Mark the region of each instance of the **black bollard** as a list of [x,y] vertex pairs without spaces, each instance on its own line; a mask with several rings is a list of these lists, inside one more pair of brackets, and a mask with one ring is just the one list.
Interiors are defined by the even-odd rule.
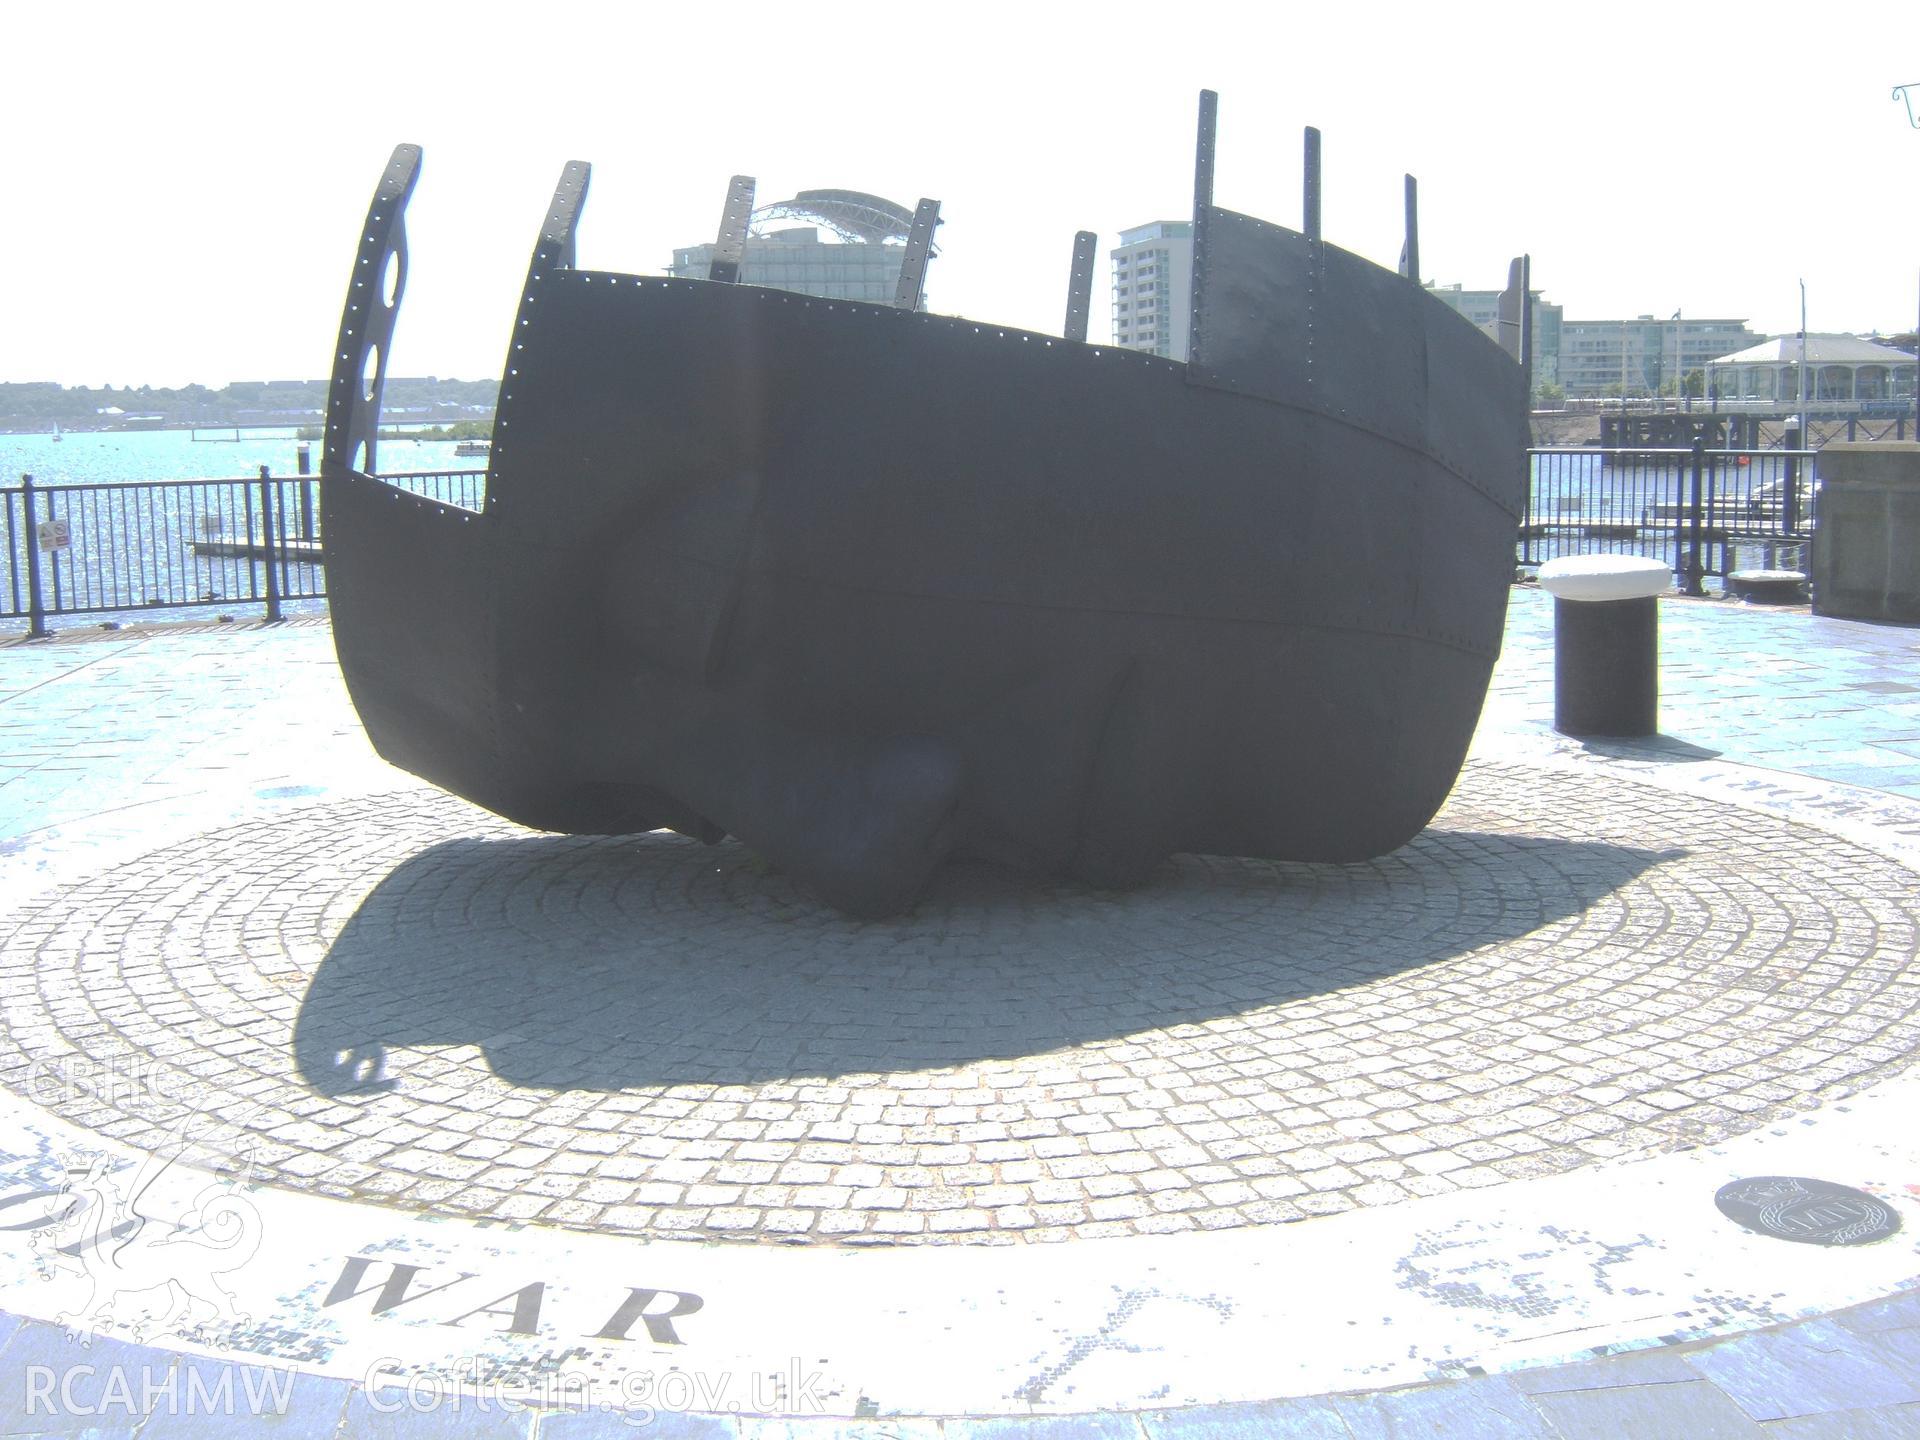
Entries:
[[1540,568],[1539,584],[1555,597],[1555,729],[1574,736],[1645,736],[1657,733],[1657,615],[1655,597],[1667,591],[1674,577],[1664,564],[1651,558],[1620,553],[1558,557]]
[[1612,600],[1555,600],[1555,729],[1571,736],[1643,737],[1657,732],[1657,611],[1654,597]]

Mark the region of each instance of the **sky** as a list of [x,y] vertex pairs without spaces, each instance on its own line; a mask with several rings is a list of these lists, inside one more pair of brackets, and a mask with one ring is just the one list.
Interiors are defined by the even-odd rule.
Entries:
[[1221,94],[1216,202],[1281,224],[1299,224],[1302,126],[1322,129],[1324,238],[1391,267],[1401,250],[1403,173],[1420,180],[1423,279],[1497,289],[1511,255],[1530,252],[1535,285],[1571,319],[1683,315],[1743,318],[1763,334],[1798,329],[1802,280],[1813,331],[1909,330],[1920,308],[1920,135],[1892,87],[1920,81],[1920,3],[1864,0],[1845,5],[1283,3],[893,4],[873,0],[520,6],[334,0],[318,6],[21,2],[6,10],[8,133],[0,148],[0,381],[169,386],[325,376],[362,217],[393,144],[423,145],[422,175],[407,216],[411,267],[388,373],[473,379],[497,376],[529,253],[562,164],[577,157],[595,165],[578,237],[581,266],[660,274],[675,248],[712,239],[731,174],[754,174],[762,202],[812,187],[941,200],[940,251],[926,284],[932,310],[1059,334],[1074,231],[1101,234],[1092,339],[1106,339],[1106,254],[1124,227],[1190,215],[1197,92]]

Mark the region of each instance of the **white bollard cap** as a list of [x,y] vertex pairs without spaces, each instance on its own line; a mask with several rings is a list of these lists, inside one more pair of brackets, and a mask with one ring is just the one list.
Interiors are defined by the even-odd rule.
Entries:
[[1666,563],[1647,557],[1614,553],[1560,557],[1544,564],[1537,573],[1540,586],[1559,599],[1578,601],[1609,601],[1653,597],[1671,590],[1674,576]]

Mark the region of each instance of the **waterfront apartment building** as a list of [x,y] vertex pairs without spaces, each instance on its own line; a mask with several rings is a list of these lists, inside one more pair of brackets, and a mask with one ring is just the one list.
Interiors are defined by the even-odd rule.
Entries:
[[1709,363],[1747,348],[1763,338],[1748,329],[1744,319],[1683,319],[1679,312],[1664,321],[1645,314],[1632,320],[1563,321],[1561,328],[1558,381],[1570,398],[1659,394],[1669,381],[1678,382],[1696,369],[1704,374]]
[[[1562,342],[1563,307],[1544,301],[1539,291],[1531,290],[1533,359],[1532,374],[1535,385],[1557,383],[1560,351]],[[1500,290],[1467,290],[1458,284],[1444,286],[1428,283],[1428,290],[1496,340]]]
[[1161,221],[1121,231],[1119,245],[1110,252],[1112,267],[1112,333],[1114,345],[1185,362],[1188,358],[1193,257],[1192,224],[1188,221]]

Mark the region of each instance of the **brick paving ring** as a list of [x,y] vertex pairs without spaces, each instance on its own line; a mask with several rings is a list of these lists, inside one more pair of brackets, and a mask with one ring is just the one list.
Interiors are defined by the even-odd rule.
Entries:
[[208,834],[65,890],[0,929],[7,1084],[75,1123],[150,1150],[178,1134],[184,1113],[212,1155],[250,1154],[273,1184],[439,1212],[655,1235],[801,1244],[1007,1243],[1282,1222],[1719,1140],[1865,1086],[1899,1066],[1920,1038],[1913,873],[1825,832],[1746,810],[1691,801],[1603,775],[1475,763],[1433,827],[1400,853],[1353,867],[1180,858],[1143,891],[1121,894],[955,868],[911,917],[863,924],[825,909],[735,845],[710,848],[662,835],[611,841],[531,836],[444,796],[417,791],[322,805]]

